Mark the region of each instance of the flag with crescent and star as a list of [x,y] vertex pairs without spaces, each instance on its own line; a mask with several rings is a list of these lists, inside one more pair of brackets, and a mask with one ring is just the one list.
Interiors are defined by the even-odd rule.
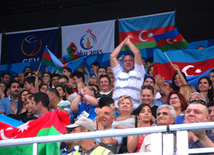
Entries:
[[[165,52],[173,64],[176,64],[183,73],[187,76],[188,84],[195,85],[193,86],[197,89],[198,87],[198,81],[200,77],[205,76],[209,77],[210,70],[211,71],[214,67],[214,62],[213,64],[214,58],[214,46],[212,46],[202,50],[192,49],[171,50]],[[166,80],[172,80],[173,75],[176,71],[172,69],[171,64],[162,51],[158,47],[154,52],[154,63],[153,74],[154,78],[157,74],[160,74]]]
[[[64,134],[66,131],[65,126],[70,124],[70,120],[68,115],[67,113],[62,111],[60,112],[56,110],[57,111],[51,111],[47,113],[40,118],[26,123],[17,127],[12,126],[8,124],[1,122],[0,123],[0,140],[4,140],[22,138],[37,137],[42,136],[55,135]],[[10,155],[14,154],[19,155],[32,155],[33,153],[33,149],[32,145],[20,145],[22,146],[18,146],[10,147],[0,148],[1,155]],[[59,142],[57,143],[38,144],[38,154],[41,155],[48,155],[52,154],[56,155],[60,155],[60,144]]]
[[164,52],[170,49],[181,49],[187,47],[188,45],[187,41],[183,38],[177,29],[176,27],[174,30],[158,35],[154,35],[153,37],[155,40],[157,44],[163,52]]
[[[153,37],[154,35],[158,35],[172,30],[175,28],[175,12],[167,12],[165,13],[157,14],[144,16],[128,18],[124,19],[119,19],[119,42],[121,43],[128,35],[132,35],[133,37],[132,41],[138,49],[142,49],[149,48],[157,47],[157,45]],[[127,47],[123,47],[122,51],[126,51],[131,50]]]

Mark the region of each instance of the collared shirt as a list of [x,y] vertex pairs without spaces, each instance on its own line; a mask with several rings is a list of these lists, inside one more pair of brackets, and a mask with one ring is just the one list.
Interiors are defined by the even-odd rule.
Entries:
[[[196,140],[194,143],[193,139],[190,143],[189,141],[189,148],[204,148],[199,141],[200,140]],[[213,142],[214,142],[214,134],[211,130],[207,130],[206,133],[207,137]],[[203,155],[208,155],[208,153],[204,153]],[[198,154],[193,154],[196,155]],[[200,155],[202,155],[201,153]]]
[[62,155],[67,155],[72,152],[75,151],[76,151],[73,147],[69,152],[67,149],[67,145],[66,147],[60,150],[61,154]]
[[159,106],[166,104],[166,102],[163,102],[161,98],[157,98],[159,99],[154,99],[153,102],[154,105]]
[[5,112],[5,116],[6,115],[12,114],[12,108],[11,110],[10,105],[11,101],[14,105],[14,102],[17,110],[18,106],[18,99],[17,101],[13,101],[11,98],[11,95],[5,98],[0,101],[0,111],[4,111]]

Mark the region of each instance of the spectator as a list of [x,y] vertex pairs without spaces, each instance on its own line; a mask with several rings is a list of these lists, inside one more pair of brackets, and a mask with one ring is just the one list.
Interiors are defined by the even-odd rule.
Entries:
[[[115,118],[115,114],[112,108],[108,107],[109,106],[105,106],[100,109],[101,108],[96,108],[97,120],[97,125],[98,131],[109,130],[113,130],[116,128],[112,128],[112,124]],[[105,147],[111,150],[114,154],[117,153],[118,153],[122,143],[122,137],[109,137],[107,138],[96,138],[95,141],[98,144],[104,144],[104,148]]]
[[68,78],[70,82],[70,79],[72,71],[70,68],[66,67],[63,69],[62,75],[64,75],[68,77]]
[[148,71],[149,66],[153,65],[153,57],[148,57],[150,58],[147,58],[146,63],[146,67]]
[[205,95],[208,100],[209,101],[213,101],[213,93],[212,84],[211,80],[207,77],[201,77],[198,82],[198,89],[197,91]]
[[21,85],[24,85],[24,73],[20,73],[19,75],[18,73],[18,78]]
[[39,83],[35,83],[35,77],[34,76],[30,76],[26,78],[25,77],[24,84],[24,88],[32,93],[36,93],[36,91],[35,84],[39,85]]
[[73,73],[72,76],[73,79],[72,82],[75,87],[74,89],[73,87],[73,92],[77,92],[76,93],[78,92],[77,87],[78,83],[82,82],[80,83],[82,83],[82,87],[86,86],[84,84],[85,79],[84,78],[84,74],[81,72],[77,71]]
[[156,118],[156,113],[158,106],[156,106],[153,104],[154,96],[155,98],[154,92],[154,88],[152,86],[148,85],[149,86],[142,86],[141,99],[141,103],[143,103],[147,104],[151,107],[152,111],[152,116],[153,114],[152,121],[154,122]]
[[176,117],[174,125],[175,124],[183,124],[184,122],[184,117],[185,111],[188,105],[186,100],[182,94],[176,91],[172,91],[174,92],[170,92],[167,98],[166,104],[170,105],[175,108],[176,112]]
[[31,72],[31,68],[28,66],[26,66],[23,71],[24,74],[28,72]]
[[109,79],[108,75],[101,75],[99,80],[100,86],[99,84],[100,88],[100,98],[105,97],[110,97],[111,98],[112,97],[111,82],[110,77]]
[[187,101],[189,100],[187,99],[189,99],[191,94],[195,92],[196,92],[195,88],[193,88],[195,87],[189,84],[186,85],[184,85],[180,86],[180,93],[184,96]]
[[114,113],[115,112],[116,107],[113,99],[108,97],[104,97],[99,100],[99,103],[98,107],[101,108],[105,106],[108,106],[113,109]]
[[14,105],[17,110],[18,106],[18,97],[21,90],[20,87],[20,83],[17,81],[12,81],[10,84],[9,88],[10,90],[10,94],[9,96],[5,98],[0,101],[0,113],[7,115],[12,114],[12,110],[10,106],[10,105]]
[[112,73],[111,66],[108,66],[105,68],[107,73]]
[[85,78],[84,84],[86,85],[88,80],[90,77],[90,75],[86,67],[82,66],[79,66],[77,69],[77,71],[79,71],[83,73]]
[[18,76],[13,76],[12,81],[19,81]]
[[149,66],[147,70],[147,74],[148,74],[153,77],[153,64]]
[[44,92],[48,89],[48,85],[46,84],[42,84],[40,85],[39,86],[39,92]]
[[100,64],[97,62],[93,62],[91,65],[91,71],[95,74],[91,77],[96,77],[98,80],[98,74],[97,73],[99,72],[97,72],[100,67]]
[[60,76],[59,74],[52,74],[51,77],[51,82],[52,88],[55,88],[56,85],[58,85],[58,80]]
[[[61,112],[61,110],[65,111],[69,113],[73,113],[72,112],[70,108],[70,104],[71,105],[69,101],[65,101],[61,100],[60,95],[61,94],[63,93],[63,90],[62,90],[61,91],[59,86],[57,91],[57,87],[55,88],[51,88],[47,89],[45,93],[48,95],[49,99],[49,108],[53,110],[55,110],[59,109]],[[58,90],[60,90],[60,94],[59,92]],[[62,87],[60,88],[62,89]]]
[[[157,112],[157,125],[160,126],[166,125],[168,126],[173,124],[175,120],[176,116],[176,112],[174,108],[172,106],[168,105],[162,105],[158,107]],[[144,139],[143,143],[141,147],[140,152],[151,152],[151,134],[147,136]]]
[[99,80],[101,75],[106,75],[106,69],[102,67],[101,67],[97,70],[98,74],[97,72],[98,77],[97,77]]
[[44,84],[48,85],[49,89],[51,86],[51,74],[49,72],[45,72],[43,75],[42,79],[43,83]]
[[[134,111],[136,111],[135,122],[135,126],[136,128],[141,127],[148,127],[152,125],[152,118],[151,107],[147,104],[140,104],[138,108]],[[127,144],[127,148],[129,153],[138,152],[139,152],[144,139],[147,135],[135,135],[133,136],[128,136]]]
[[49,111],[48,106],[49,108],[49,99],[48,95],[42,92],[39,92],[34,94],[30,97],[31,103],[30,101],[29,107],[32,108],[33,112],[33,114],[38,115],[39,119],[40,118],[44,115]]
[[176,72],[173,76],[172,81],[172,86],[173,90],[175,90],[179,91],[180,90],[180,86],[182,85],[186,85],[187,83],[186,75],[182,72],[180,70],[178,66],[174,64],[171,65],[172,67]]
[[92,84],[96,84],[98,87],[99,83],[97,79],[98,78],[93,77],[91,78],[89,78],[87,84],[87,85]]
[[[113,99],[115,100],[115,104],[117,104],[120,96],[125,95],[133,96],[132,97],[134,105],[133,108],[137,108],[140,103],[140,95],[141,89],[140,87],[142,86],[145,73],[144,67],[142,63],[142,61],[141,54],[139,50],[131,41],[132,37],[133,38],[130,34],[126,39],[119,44],[110,55],[110,62],[115,79],[115,87],[113,95]],[[124,58],[123,65],[124,71],[117,60],[117,56],[118,56],[123,47],[124,46],[128,46],[134,54],[135,56],[134,58],[131,54],[127,54]]]
[[188,102],[188,103],[194,100],[202,100],[206,102],[207,105],[208,101],[208,100],[204,94],[197,92],[195,92],[191,94],[189,99]]
[[5,90],[7,86],[5,82],[1,81],[0,82],[0,101],[4,98],[6,97],[5,92]]
[[[205,102],[201,100],[194,100],[190,102],[189,105],[186,110],[185,119],[185,123],[194,123],[203,122],[207,122],[210,120],[209,117],[208,109],[206,106],[206,102]],[[214,143],[213,145],[214,139],[214,133],[210,130],[204,131],[206,130],[202,130],[198,131],[188,131],[189,147],[190,148],[199,148],[210,147],[214,147]]]
[[10,83],[11,74],[7,72],[3,72],[1,75],[1,81],[5,82],[7,85]]
[[[111,151],[101,146],[97,145],[95,145],[93,140],[92,139],[89,139],[85,140],[79,140],[73,141],[74,146],[75,145],[79,145],[81,147],[81,151],[79,150],[78,150],[71,154],[77,155],[75,154],[84,154],[97,155],[101,155],[103,154],[108,155],[112,155]],[[95,126],[94,122],[89,119],[85,118],[80,118],[82,119],[77,120],[74,124],[66,126],[67,132],[72,134],[77,133],[82,133],[87,132],[94,131],[96,130],[96,126]]]
[[[95,120],[96,116],[95,109],[98,105],[98,99],[95,98],[95,89],[91,86],[85,86],[83,89],[82,86],[83,83],[82,83],[81,81],[78,85],[78,94],[74,99],[70,107],[71,111],[78,114],[78,118],[86,117],[90,119]],[[83,101],[81,101],[81,98],[83,98]]]
[[114,83],[115,79],[113,73],[107,73],[107,74],[109,77],[111,81],[111,88],[113,92],[114,90]]

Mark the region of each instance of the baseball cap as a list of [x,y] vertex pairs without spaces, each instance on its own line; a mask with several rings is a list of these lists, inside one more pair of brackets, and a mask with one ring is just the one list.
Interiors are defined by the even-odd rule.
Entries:
[[90,119],[86,118],[81,118],[77,120],[74,124],[66,126],[67,131],[68,130],[81,126],[88,129],[90,131],[96,131],[96,127],[94,122]]

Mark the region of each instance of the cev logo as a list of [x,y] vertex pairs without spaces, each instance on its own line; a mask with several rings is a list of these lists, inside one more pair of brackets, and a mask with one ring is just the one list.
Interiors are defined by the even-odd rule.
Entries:
[[80,41],[80,46],[85,50],[89,50],[93,48],[97,43],[97,39],[95,35],[90,31],[93,31],[89,29],[85,32],[88,32],[84,35],[83,36]]
[[[37,38],[37,37],[33,35],[30,35],[26,37],[22,42],[21,46],[21,50],[23,54],[30,57],[31,56],[35,56],[41,49],[42,45],[42,41]],[[26,52],[24,49],[27,49],[29,50],[29,51]],[[29,49],[33,49],[31,50],[30,50]]]

